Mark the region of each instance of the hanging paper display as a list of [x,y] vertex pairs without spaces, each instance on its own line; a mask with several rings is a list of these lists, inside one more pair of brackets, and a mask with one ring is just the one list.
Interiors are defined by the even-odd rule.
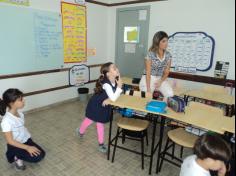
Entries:
[[64,62],[67,63],[77,63],[86,62],[87,60],[87,33],[86,12],[86,7],[77,4],[73,4],[62,2],[62,13],[63,25],[64,45]]

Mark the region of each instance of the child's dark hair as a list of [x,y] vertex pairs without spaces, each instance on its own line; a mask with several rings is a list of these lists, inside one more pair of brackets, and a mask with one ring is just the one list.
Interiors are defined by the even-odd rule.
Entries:
[[199,159],[203,160],[209,158],[216,160],[219,160],[224,162],[227,163],[230,161],[232,155],[232,151],[231,149],[224,139],[219,136],[215,134],[207,134],[202,136],[196,141],[194,149],[194,153],[196,154]]
[[169,37],[167,33],[163,31],[160,31],[156,33],[153,38],[153,42],[151,47],[150,47],[149,51],[156,52],[154,53],[158,52],[159,46],[161,41],[165,38],[167,38],[168,40]]
[[18,98],[22,98],[23,97],[23,93],[20,90],[16,89],[10,89],[6,90],[3,94],[2,99],[0,99],[0,115],[4,116],[6,112],[7,107],[8,108],[12,108],[10,106],[10,104],[15,102]]
[[101,74],[97,82],[96,83],[96,88],[94,90],[96,95],[97,94],[98,94],[102,92],[103,90],[103,82],[106,78],[107,80],[107,74],[110,70],[110,66],[114,64],[111,62],[109,62],[105,64],[101,67],[100,71],[100,75]]

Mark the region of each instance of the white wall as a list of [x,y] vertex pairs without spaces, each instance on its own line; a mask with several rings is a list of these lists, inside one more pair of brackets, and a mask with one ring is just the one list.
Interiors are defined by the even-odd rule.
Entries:
[[214,76],[215,62],[218,60],[231,62],[228,78],[235,80],[235,12],[235,0],[167,0],[169,1],[164,1],[132,5],[125,6],[119,7],[114,7],[109,10],[109,18],[111,25],[109,31],[110,37],[109,41],[110,43],[111,49],[109,53],[110,58],[115,59],[115,39],[116,17],[116,9],[118,8],[138,6],[150,5],[151,7],[150,17],[149,36],[149,42],[151,45],[152,38],[156,31],[164,30],[170,34],[177,32],[183,32],[185,31],[190,32],[199,31],[203,31],[215,38],[216,42],[216,51],[215,55],[214,64],[211,70],[207,72],[200,72],[196,74],[210,76]]
[[[229,78],[235,80],[235,13],[235,0],[168,0],[170,1],[165,1],[132,5],[122,7],[138,6],[147,5],[151,5],[151,13],[149,37],[149,42],[150,44],[155,31],[164,30],[171,34],[178,31],[204,31],[213,36],[216,41],[216,51],[215,60],[223,60],[231,62]],[[97,64],[115,60],[116,9],[119,7],[105,7],[87,3],[88,18],[88,48],[97,48],[97,56],[88,58],[88,65]],[[56,73],[4,80],[0,80],[0,94],[2,94],[7,88],[16,87],[25,92],[30,92],[68,84],[68,76],[66,72],[61,73]],[[24,110],[29,110],[77,97],[77,93],[76,88],[69,88],[67,89],[31,96],[26,98],[27,104]],[[60,0],[31,0],[31,8],[52,11],[60,13]],[[93,69],[91,79],[95,79],[99,76],[98,69]],[[183,82],[190,87],[200,86],[201,84],[189,82]],[[213,76],[213,69],[204,75]],[[88,88],[92,89],[95,84],[91,84]],[[69,2],[75,2],[72,0],[66,0]],[[65,65],[66,68],[72,65]]]
[[[108,8],[101,6],[87,3],[87,7],[88,37],[88,48],[97,48],[97,55],[92,57],[88,57],[88,65],[97,64],[103,63],[107,61],[108,55],[108,37],[107,33],[108,27]],[[0,96],[7,88],[18,88],[24,92],[31,92],[39,90],[47,89],[55,87],[60,86],[68,85],[68,72],[61,72],[59,73],[53,73],[49,74],[26,77],[10,79],[0,80]],[[70,88],[31,96],[26,98],[26,106],[24,110],[29,110],[45,106],[59,102],[78,97],[76,88]],[[31,0],[31,5],[29,8],[39,9],[44,10],[56,12],[60,13],[60,0]],[[99,72],[99,68],[95,68],[91,70],[91,79],[97,79]],[[91,92],[94,87],[94,84],[90,84],[89,86]],[[73,64],[66,64],[65,67],[69,67]],[[67,0],[67,2],[75,2],[72,0]]]

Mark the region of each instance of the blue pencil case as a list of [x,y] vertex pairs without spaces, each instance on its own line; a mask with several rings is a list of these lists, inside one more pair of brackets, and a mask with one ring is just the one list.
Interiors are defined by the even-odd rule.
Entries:
[[159,101],[152,101],[148,103],[146,107],[146,110],[153,112],[165,114],[163,113],[166,113],[167,103]]

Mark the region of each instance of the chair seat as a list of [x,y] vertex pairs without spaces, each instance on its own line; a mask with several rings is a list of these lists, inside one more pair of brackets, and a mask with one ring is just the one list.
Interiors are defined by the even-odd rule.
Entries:
[[149,121],[137,119],[127,118],[120,118],[117,123],[118,127],[119,127],[126,130],[135,131],[139,132],[143,131],[147,129],[149,125]]
[[168,137],[175,143],[183,147],[188,148],[193,148],[197,139],[198,139],[198,136],[195,135],[187,132],[186,133],[185,129],[181,128],[177,128],[179,129],[172,130],[168,132]]

